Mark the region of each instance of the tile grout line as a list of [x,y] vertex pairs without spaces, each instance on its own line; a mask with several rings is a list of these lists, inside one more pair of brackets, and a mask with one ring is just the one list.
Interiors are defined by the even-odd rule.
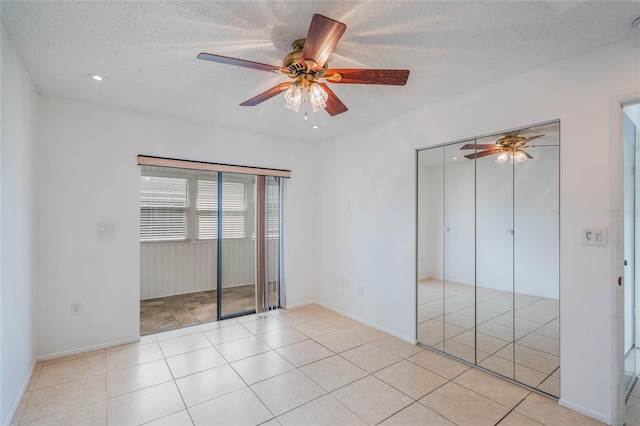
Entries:
[[[243,382],[245,385],[260,402],[268,411],[272,416],[272,419],[276,419],[276,417],[269,407],[267,405],[260,397],[251,387],[237,370],[227,361],[225,357],[221,354],[227,363]],[[264,423],[267,421],[270,421],[271,419],[261,422]],[[257,382],[255,383],[260,383],[261,381]],[[270,350],[275,352],[273,349]],[[285,373],[281,373],[279,374],[283,374]],[[277,376],[272,376],[274,377],[278,376],[276,375]],[[247,358],[242,358],[245,359]]]
[[526,415],[522,413],[515,411],[517,407],[521,405],[529,396],[533,394],[533,392],[529,391],[527,395],[520,400],[506,415],[495,424],[497,425],[501,422],[509,415],[513,412],[539,424],[541,424],[540,423]]

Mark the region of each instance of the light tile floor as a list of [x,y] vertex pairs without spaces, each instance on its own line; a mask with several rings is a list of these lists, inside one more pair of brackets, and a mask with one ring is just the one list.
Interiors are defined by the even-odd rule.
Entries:
[[[626,402],[625,411],[625,426],[640,426],[640,385],[636,382]],[[637,365],[640,365],[640,350],[633,349],[633,353],[630,353],[625,359],[625,369],[631,372],[628,374],[634,374]],[[635,353],[635,359],[631,356]]]
[[258,425],[426,425],[595,425],[600,423],[560,406],[553,400],[429,350],[405,342],[316,305],[310,305],[290,310],[279,310],[145,336],[139,342],[38,363],[12,425],[141,425],[228,425],[235,424]]
[[557,397],[560,395],[559,316],[559,305],[557,300],[478,287],[447,281],[443,285],[442,281],[427,279],[418,282],[418,341],[436,349],[472,363],[476,362],[482,367]]

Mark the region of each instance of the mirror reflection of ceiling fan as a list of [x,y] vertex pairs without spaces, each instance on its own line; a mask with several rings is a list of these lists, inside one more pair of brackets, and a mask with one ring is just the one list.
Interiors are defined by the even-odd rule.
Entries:
[[282,67],[207,53],[199,53],[198,59],[211,61],[281,74],[290,78],[294,81],[280,84],[240,104],[242,106],[255,106],[281,93],[285,93],[285,106],[297,113],[302,106],[310,105],[314,112],[324,108],[332,116],[345,112],[347,108],[329,87],[319,80],[325,80],[330,83],[351,84],[406,85],[410,70],[375,69],[329,69],[327,61],[346,29],[346,25],[335,20],[314,13],[306,38],[294,41],[292,45],[294,50],[284,58]]
[[472,149],[477,151],[464,156],[469,159],[475,159],[497,154],[499,156],[494,160],[499,164],[504,164],[509,158],[513,162],[520,163],[528,159],[534,158],[527,152],[524,149],[537,147],[533,145],[527,145],[527,143],[544,135],[537,135],[526,137],[522,136],[518,136],[519,131],[507,132],[504,136],[500,138],[493,144],[466,144],[459,149],[464,150]]

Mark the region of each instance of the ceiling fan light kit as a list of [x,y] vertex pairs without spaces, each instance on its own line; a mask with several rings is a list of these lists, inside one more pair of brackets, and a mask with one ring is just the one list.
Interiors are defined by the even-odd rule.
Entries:
[[522,150],[517,149],[509,151],[502,151],[495,160],[497,164],[504,165],[510,158],[513,163],[519,163],[524,162],[527,158],[526,154]]
[[[323,79],[330,83],[353,84],[406,85],[410,70],[372,69],[329,69],[327,61],[346,29],[346,25],[330,18],[314,13],[306,38],[296,40],[292,43],[293,51],[286,55],[281,67],[207,53],[199,53],[198,59],[272,72],[287,76],[295,81],[280,84],[240,104],[242,106],[254,106],[284,92],[285,107],[297,113],[302,106],[310,105],[314,112],[325,109],[332,117],[349,110],[327,85],[319,81]],[[305,110],[305,120],[307,115]]]
[[464,156],[471,160],[491,155],[498,154],[495,160],[496,163],[503,165],[509,160],[513,163],[521,163],[533,157],[524,150],[526,148],[533,148],[534,146],[525,145],[532,140],[545,136],[544,134],[526,137],[522,136],[518,136],[519,131],[508,132],[502,137],[496,140],[495,144],[465,144],[459,149],[464,150],[472,149],[477,151],[473,153]]

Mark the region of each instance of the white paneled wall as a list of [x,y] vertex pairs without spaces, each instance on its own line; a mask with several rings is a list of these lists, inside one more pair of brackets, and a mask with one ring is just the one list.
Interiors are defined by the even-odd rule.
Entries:
[[[217,255],[216,240],[202,242],[146,243],[140,244],[140,299],[146,299],[216,289],[216,259]],[[254,240],[232,239],[224,239],[223,243],[222,264],[222,280],[224,288],[250,284],[254,284],[255,257],[255,244]]]
[[225,288],[251,284],[255,284],[255,241],[251,239],[246,240],[240,239],[223,239],[222,246],[222,287]]

